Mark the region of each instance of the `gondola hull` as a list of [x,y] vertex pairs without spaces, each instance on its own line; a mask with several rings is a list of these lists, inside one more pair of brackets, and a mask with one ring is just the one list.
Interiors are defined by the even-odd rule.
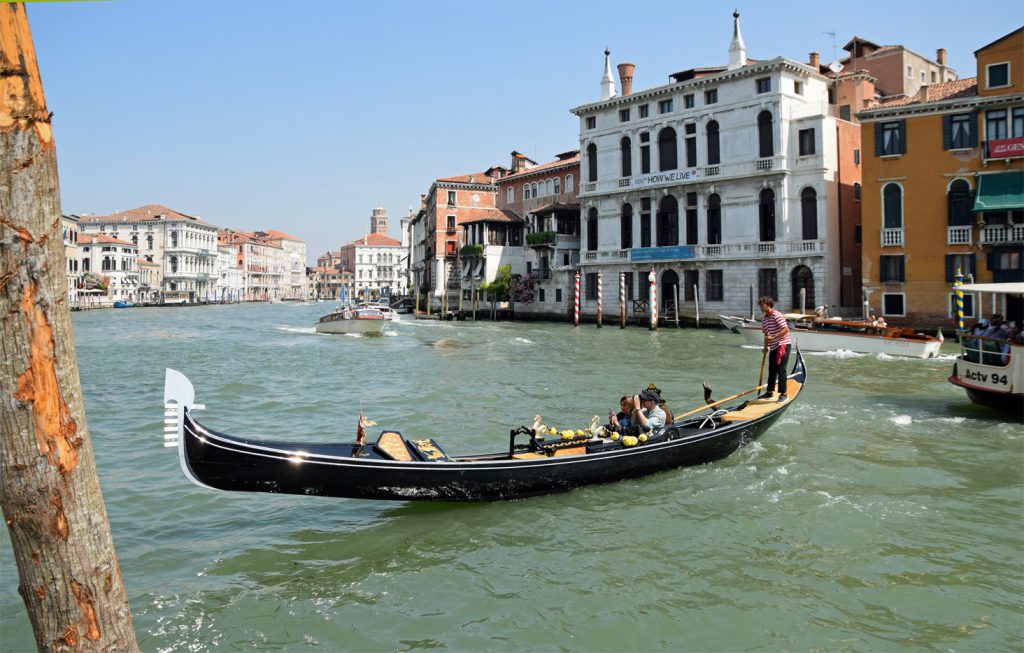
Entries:
[[[214,431],[197,422],[186,405],[181,412],[181,437],[177,444],[181,466],[186,475],[199,485],[227,491],[282,493],[344,498],[415,501],[474,502],[516,499],[565,491],[585,486],[637,478],[675,468],[708,463],[727,457],[744,444],[760,437],[791,405],[792,401],[771,406],[748,402],[729,410],[719,410],[716,417],[703,415],[669,426],[645,444],[629,447],[607,439],[594,438],[565,449],[530,452],[522,448],[489,455],[465,456],[438,461],[393,460],[376,445],[271,442],[242,439]],[[795,399],[806,376],[800,356],[790,378],[790,396]]]

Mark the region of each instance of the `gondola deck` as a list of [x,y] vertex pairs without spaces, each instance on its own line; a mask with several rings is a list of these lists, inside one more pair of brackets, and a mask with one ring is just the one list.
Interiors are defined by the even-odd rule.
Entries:
[[[376,443],[298,443],[238,438],[209,429],[195,420],[194,390],[186,377],[168,369],[165,393],[165,444],[177,447],[181,469],[190,480],[202,486],[221,490],[299,494],[345,498],[445,501],[488,501],[521,498],[569,490],[587,485],[640,477],[668,469],[707,463],[726,457],[745,443],[757,438],[794,403],[806,383],[806,370],[799,352],[786,385],[790,401],[739,401],[740,397],[760,391],[759,387],[706,407],[707,412],[668,426],[634,445],[589,431],[582,436],[547,440],[525,426],[511,431],[508,451],[479,455],[450,456],[432,439],[405,438],[396,430],[384,429]],[[529,443],[516,442],[517,436],[529,436]]]

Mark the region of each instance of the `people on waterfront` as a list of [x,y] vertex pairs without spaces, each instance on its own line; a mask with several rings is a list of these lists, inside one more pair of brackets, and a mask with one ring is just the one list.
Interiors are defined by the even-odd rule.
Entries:
[[666,418],[665,413],[659,406],[660,400],[660,394],[652,390],[644,390],[638,395],[634,395],[632,399],[635,430],[639,433],[646,433],[664,427]]
[[620,411],[616,413],[610,409],[609,414],[609,423],[606,427],[608,431],[624,434],[632,423],[631,417],[633,410],[633,406],[632,397],[623,395],[620,399]]
[[814,315],[815,313],[814,321],[819,322],[829,319],[829,304],[825,304],[815,308]]
[[787,323],[784,316],[774,308],[774,300],[770,297],[766,296],[759,299],[759,308],[763,311],[762,326],[764,337],[763,353],[768,357],[768,379],[765,392],[757,398],[762,399],[772,399],[777,386],[780,392],[779,403],[787,401],[786,386],[787,382],[786,373],[791,340]]

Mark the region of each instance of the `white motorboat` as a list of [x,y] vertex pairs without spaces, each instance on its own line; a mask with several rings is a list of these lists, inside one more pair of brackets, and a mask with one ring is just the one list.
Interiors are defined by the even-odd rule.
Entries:
[[[790,329],[791,337],[800,350],[820,352],[845,350],[860,353],[881,353],[897,356],[917,358],[932,358],[938,355],[943,339],[914,331],[909,328],[886,326],[874,326],[866,322],[835,319],[815,320],[813,316],[796,313],[784,314]],[[740,317],[719,315],[721,323],[730,330],[743,336],[747,344],[758,346],[764,345],[761,321]]]
[[[1009,411],[1019,420],[1024,421],[1024,345],[1008,342],[1003,338],[974,336],[964,333],[961,337],[961,354],[957,358],[949,382],[964,389],[970,399],[976,403]],[[1024,282],[1011,283],[965,284],[960,287],[963,292],[990,293],[1007,297],[1004,306],[1009,306],[1009,297],[1014,297],[1019,310],[1020,296],[1024,295]]]
[[371,335],[380,334],[389,320],[377,307],[359,307],[355,309],[339,309],[332,313],[324,316],[319,319],[315,327],[316,333],[337,334],[366,334]]

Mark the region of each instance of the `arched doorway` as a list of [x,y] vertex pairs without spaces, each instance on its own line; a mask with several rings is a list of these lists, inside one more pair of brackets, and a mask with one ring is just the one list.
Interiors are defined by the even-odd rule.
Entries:
[[813,310],[816,306],[814,290],[814,282],[813,273],[810,268],[804,265],[799,265],[793,269],[791,277],[792,279],[792,302],[794,308],[799,309],[801,302],[801,290],[805,290],[805,310]]
[[667,315],[674,309],[675,305],[677,289],[679,284],[679,275],[673,270],[667,270],[662,275],[661,279],[660,292],[661,296],[658,303],[663,314]]

